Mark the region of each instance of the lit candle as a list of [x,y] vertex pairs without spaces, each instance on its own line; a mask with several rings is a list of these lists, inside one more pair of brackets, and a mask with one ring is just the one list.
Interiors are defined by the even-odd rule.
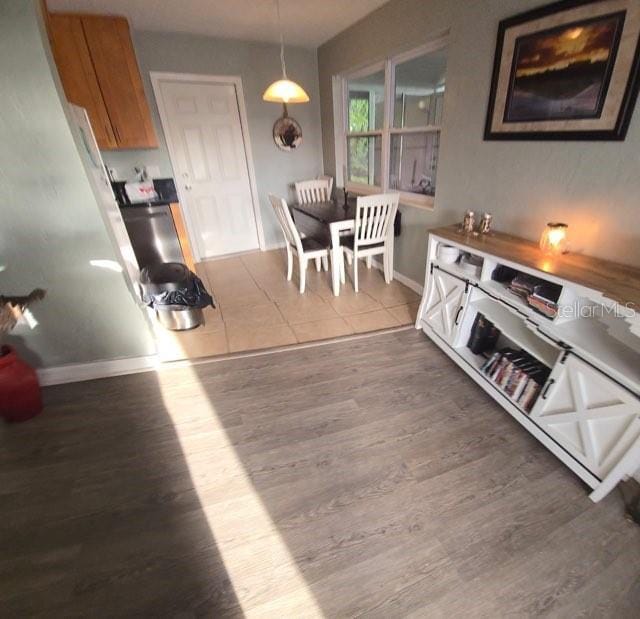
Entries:
[[567,253],[567,231],[568,225],[564,223],[554,222],[549,222],[546,226],[540,238],[540,248],[545,254],[555,255]]

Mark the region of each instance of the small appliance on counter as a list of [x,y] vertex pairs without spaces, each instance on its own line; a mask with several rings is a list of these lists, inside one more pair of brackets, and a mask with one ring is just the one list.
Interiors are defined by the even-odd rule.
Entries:
[[151,203],[157,201],[158,195],[154,186],[153,181],[139,181],[135,182],[126,182],[124,188],[128,199],[131,204],[143,202],[144,203]]
[[[173,178],[161,178],[142,182],[112,181],[112,187],[118,203],[119,207],[165,205],[179,202]],[[144,187],[141,193],[141,186]]]

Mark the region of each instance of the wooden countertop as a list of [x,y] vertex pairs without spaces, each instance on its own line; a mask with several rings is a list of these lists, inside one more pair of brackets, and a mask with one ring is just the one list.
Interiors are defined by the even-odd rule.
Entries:
[[487,235],[467,235],[459,230],[459,224],[445,227],[430,229],[429,233],[451,241],[460,243],[482,252],[534,269],[600,292],[606,297],[624,305],[629,304],[637,312],[640,308],[640,268],[613,262],[591,256],[570,253],[556,257],[550,257],[543,254],[537,243],[518,237],[498,232],[492,232]]

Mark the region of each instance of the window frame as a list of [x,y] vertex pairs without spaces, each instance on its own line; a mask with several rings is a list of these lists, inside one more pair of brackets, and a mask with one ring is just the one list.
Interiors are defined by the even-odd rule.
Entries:
[[[389,177],[391,161],[391,141],[393,135],[420,134],[442,132],[442,124],[399,128],[392,126],[395,112],[395,73],[398,65],[423,55],[446,48],[448,41],[448,34],[444,34],[419,47],[410,50],[338,75],[334,79],[334,113],[339,110],[339,122],[334,124],[334,128],[340,129],[335,136],[336,170],[337,184],[344,186],[347,191],[363,195],[392,191],[398,191],[389,187]],[[382,128],[363,132],[349,132],[349,100],[348,81],[384,70],[384,93],[383,98],[384,108]],[[355,137],[381,137],[381,145],[380,186],[352,182],[348,180],[348,140]],[[434,209],[435,196],[428,196],[400,190],[400,203],[423,208]]]
[[[347,73],[341,76],[342,92],[340,105],[342,110],[342,132],[341,139],[343,152],[344,170],[344,178],[345,184],[348,177],[348,138],[367,137],[375,138],[379,136],[382,140],[381,155],[381,164],[380,177],[382,182],[381,186],[351,182],[343,185],[349,191],[364,194],[380,193],[384,184],[383,168],[384,148],[383,133],[386,121],[387,95],[387,73],[386,60],[365,66],[353,72]],[[349,98],[348,81],[371,74],[384,71],[384,80],[383,103],[384,107],[383,126],[379,129],[351,132],[349,130]],[[370,102],[369,114],[371,118],[371,100]],[[370,162],[372,158],[370,154]]]

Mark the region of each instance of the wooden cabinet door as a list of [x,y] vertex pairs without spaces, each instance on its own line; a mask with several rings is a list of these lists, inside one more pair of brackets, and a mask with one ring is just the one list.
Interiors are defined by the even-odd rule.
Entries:
[[450,344],[453,343],[462,315],[466,301],[467,282],[449,274],[435,267],[429,281],[429,287],[421,319]]
[[620,459],[640,435],[640,400],[601,372],[576,356],[569,354],[564,361],[557,364],[531,413],[531,417],[542,429],[591,472],[602,479]]
[[82,16],[82,23],[92,62],[108,112],[118,148],[155,148],[158,144],[136,59],[131,39],[127,19],[120,17],[98,16]]
[[100,148],[109,149],[117,147],[116,140],[93,66],[80,17],[69,15],[50,14],[48,20],[48,31],[54,57],[65,93],[68,101],[86,109],[97,141]]

